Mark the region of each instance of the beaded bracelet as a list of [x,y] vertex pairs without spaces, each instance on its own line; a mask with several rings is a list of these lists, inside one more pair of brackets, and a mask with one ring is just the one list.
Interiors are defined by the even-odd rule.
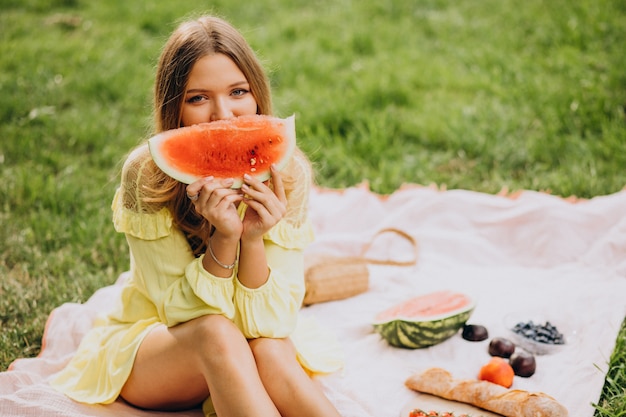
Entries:
[[209,253],[214,262],[221,267],[228,270],[232,270],[235,267],[236,261],[229,265],[224,264],[218,260],[213,251],[211,245],[211,240],[209,237],[207,246],[208,246]]

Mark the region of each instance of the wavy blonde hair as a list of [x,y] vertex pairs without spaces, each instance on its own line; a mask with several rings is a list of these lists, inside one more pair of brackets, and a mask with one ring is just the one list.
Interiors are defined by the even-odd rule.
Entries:
[[[227,22],[215,16],[205,16],[184,22],[176,28],[164,46],[158,63],[154,91],[154,105],[155,133],[181,127],[182,107],[190,73],[195,63],[204,56],[221,53],[229,57],[240,69],[249,83],[251,92],[257,103],[257,114],[272,115],[272,101],[269,81],[263,68],[254,52],[241,34]],[[141,171],[141,192],[143,204],[153,208],[166,207],[171,211],[176,225],[183,231],[195,255],[205,252],[210,226],[207,220],[198,214],[186,195],[186,185],[170,177],[162,171],[151,160],[145,162]],[[286,192],[294,188],[297,178],[289,174],[288,168],[283,176]],[[296,158],[301,161],[309,161],[298,148]]]

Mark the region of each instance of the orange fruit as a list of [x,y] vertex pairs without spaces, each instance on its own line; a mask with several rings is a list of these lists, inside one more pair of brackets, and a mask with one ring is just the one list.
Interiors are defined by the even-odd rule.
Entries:
[[499,357],[492,357],[490,361],[481,368],[479,372],[478,379],[487,381],[498,384],[507,388],[511,387],[514,377],[514,371],[509,362]]

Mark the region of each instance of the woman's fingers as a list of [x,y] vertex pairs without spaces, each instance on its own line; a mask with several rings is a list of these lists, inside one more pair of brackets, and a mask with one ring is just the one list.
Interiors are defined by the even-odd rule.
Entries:
[[232,178],[216,180],[212,177],[205,177],[187,186],[186,191],[187,197],[191,199],[197,207],[206,205],[211,200],[213,200],[213,205],[217,205],[223,197],[230,195],[235,195],[239,194],[239,190],[234,190],[230,188],[234,182]]
[[262,182],[255,178],[245,173],[243,180],[242,191],[254,198],[259,197],[260,200],[263,195],[274,196],[281,202],[286,203],[286,199],[284,187],[281,175],[273,164],[270,169],[273,187],[273,191],[269,187],[266,182]]
[[198,199],[200,191],[206,183],[213,181],[213,176],[202,178],[188,185],[186,189],[187,197],[194,201]]
[[196,211],[204,217],[218,229],[223,228],[224,232],[239,229],[241,222],[236,210],[237,203],[243,200],[248,204],[250,211],[246,216],[247,229],[252,234],[261,234],[271,228],[283,218],[287,210],[287,199],[282,178],[276,167],[272,165],[271,172],[272,189],[265,183],[249,175],[245,175],[241,190],[231,189],[234,179],[222,179],[218,180],[212,177],[203,178],[187,186],[186,191],[187,195],[193,203]]
[[240,190],[232,189],[234,179],[225,179],[217,180],[212,177],[207,177],[188,185],[186,191],[187,195],[192,201],[196,211],[210,222],[217,229],[229,235],[234,234],[240,234],[242,225],[236,209],[236,205],[243,197]]
[[272,169],[272,178],[274,189],[270,189],[266,184],[256,179],[249,176],[244,176],[244,183],[241,190],[245,193],[245,201],[254,212],[255,216],[246,216],[249,221],[256,224],[255,229],[266,231],[282,219],[286,212],[286,198],[282,180],[277,170]]
[[240,191],[229,188],[233,185],[233,179],[221,179],[220,181],[213,180],[205,182],[199,192],[199,197],[197,204],[205,205],[211,208],[215,207],[222,203],[224,198],[228,196],[238,196]]

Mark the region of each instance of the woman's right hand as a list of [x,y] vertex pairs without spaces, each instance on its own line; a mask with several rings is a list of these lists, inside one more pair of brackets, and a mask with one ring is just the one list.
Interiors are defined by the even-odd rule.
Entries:
[[186,190],[188,197],[192,200],[197,212],[209,221],[210,224],[223,236],[229,239],[236,240],[240,239],[243,229],[243,225],[241,220],[237,211],[237,203],[241,201],[243,197],[240,190],[230,188],[233,184],[233,179],[228,179],[216,180],[212,177],[207,177],[196,181],[188,186]]

